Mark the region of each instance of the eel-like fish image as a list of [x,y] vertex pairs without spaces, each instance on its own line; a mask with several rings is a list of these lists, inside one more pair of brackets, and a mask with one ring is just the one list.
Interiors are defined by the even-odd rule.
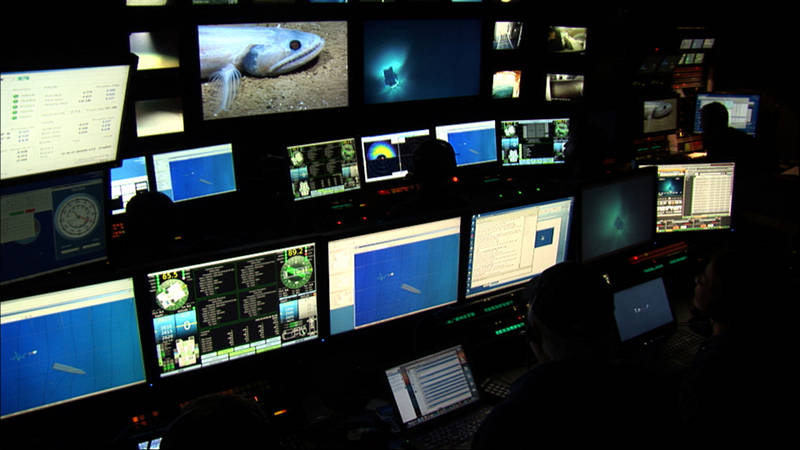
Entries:
[[198,26],[198,41],[201,78],[221,83],[220,96],[216,113],[231,108],[242,74],[258,77],[278,76],[296,69],[306,64],[318,56],[325,44],[325,40],[315,34],[286,28],[258,26]]

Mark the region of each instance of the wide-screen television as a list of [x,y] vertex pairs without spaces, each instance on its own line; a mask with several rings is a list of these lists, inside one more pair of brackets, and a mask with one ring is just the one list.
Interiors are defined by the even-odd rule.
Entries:
[[129,65],[118,65],[0,73],[0,118],[0,135],[3,139],[0,154],[0,180],[4,180],[113,162],[117,159],[128,83],[132,69]]
[[146,381],[145,368],[132,279],[127,278],[5,301],[0,304],[0,343],[2,350],[0,361],[0,377],[2,381],[1,416],[4,418],[140,384]]
[[453,148],[455,153],[457,166],[460,167],[478,164],[496,162],[497,158],[496,124],[494,120],[486,121],[440,125],[435,127],[436,138],[449,142]]
[[551,266],[564,261],[567,255],[574,197],[567,197],[561,199],[519,206],[472,215],[470,229],[470,240],[467,269],[466,297],[468,298],[524,283]]
[[366,20],[363,25],[363,99],[366,104],[372,104],[458,97],[475,96],[480,93],[481,68],[482,24],[480,19],[412,19],[406,20]]
[[0,213],[2,225],[0,229],[0,284],[8,283],[107,259],[107,248],[105,200],[108,190],[103,172],[96,171],[83,174],[73,175],[8,187],[0,190]]
[[317,21],[312,22],[249,23],[245,24],[198,25],[198,43],[203,117],[205,120],[343,107],[349,105],[347,21]]
[[731,162],[725,163],[693,163],[661,164],[656,166],[658,171],[657,214],[656,231],[660,233],[669,232],[730,229],[732,225],[735,163]]
[[413,172],[413,153],[419,144],[430,139],[430,130],[425,129],[370,136],[365,136],[361,138],[365,182],[373,182],[400,178],[404,178],[409,172]]
[[330,331],[332,335],[363,328],[455,303],[458,297],[458,280],[461,218],[448,219],[353,236],[330,241],[328,245],[330,316]]
[[153,326],[160,377],[163,377],[223,363],[318,338],[318,314],[316,268],[316,247],[313,242],[264,251],[162,269],[146,274],[147,298]]
[[335,140],[287,147],[290,164],[290,175],[293,197],[295,201],[321,197],[359,189],[360,181],[356,149],[354,137]]
[[555,164],[565,163],[565,147],[569,138],[569,119],[565,118],[545,119],[507,120],[501,121],[501,161],[503,166],[508,167],[524,165]]
[[233,192],[237,190],[232,144],[221,144],[212,146],[161,153],[152,156],[153,161],[156,189],[169,197],[175,202],[179,202]]
[[651,169],[642,169],[587,185],[581,189],[580,205],[581,245],[581,257],[584,262],[592,261],[611,256],[652,242],[655,237],[656,205],[653,200],[656,196],[656,170]]
[[750,135],[755,136],[758,122],[758,115],[760,99],[759,95],[710,94],[709,94],[698,94],[696,99],[695,122],[695,133],[703,133],[701,112],[703,107],[710,103],[718,102],[725,106],[728,112],[729,126],[736,129],[743,131]]

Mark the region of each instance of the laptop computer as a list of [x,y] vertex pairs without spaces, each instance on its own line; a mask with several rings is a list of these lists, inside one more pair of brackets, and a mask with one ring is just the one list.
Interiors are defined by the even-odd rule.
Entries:
[[492,406],[481,399],[480,390],[476,382],[465,352],[460,344],[438,352],[386,369],[385,374],[392,396],[396,414],[401,424],[404,438],[412,443],[414,448],[469,448],[473,435],[482,421],[491,410]]
[[667,359],[672,359],[682,353],[689,352],[703,341],[703,337],[692,332],[687,327],[679,328],[677,323],[663,278],[658,277],[615,291],[614,296],[616,321],[623,353],[637,355],[647,354]]

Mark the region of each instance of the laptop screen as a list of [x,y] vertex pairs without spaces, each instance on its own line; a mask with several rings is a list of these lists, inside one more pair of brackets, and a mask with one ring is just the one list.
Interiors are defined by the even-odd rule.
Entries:
[[479,397],[479,392],[462,347],[456,346],[386,370],[386,374],[395,404],[405,427],[413,427],[477,401]]
[[617,292],[614,295],[616,320],[621,341],[625,342],[655,330],[674,321],[663,279],[656,278]]

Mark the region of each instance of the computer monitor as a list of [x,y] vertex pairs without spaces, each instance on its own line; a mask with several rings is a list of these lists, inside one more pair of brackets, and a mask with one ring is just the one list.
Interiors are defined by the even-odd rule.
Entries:
[[694,128],[696,133],[703,133],[701,109],[707,104],[717,102],[722,104],[727,108],[729,119],[729,127],[743,131],[752,136],[756,135],[758,120],[758,114],[760,99],[759,95],[714,94],[698,94],[696,99],[695,120]]
[[400,19],[396,20],[366,20],[363,24],[363,68],[364,72],[363,99],[366,104],[373,104],[460,97],[477,96],[480,92],[481,69],[482,23],[480,19]]
[[560,164],[565,162],[565,147],[569,137],[569,118],[547,118],[545,119],[508,120],[501,121],[501,159],[503,167],[509,167],[529,165],[554,164]]
[[471,219],[470,240],[467,268],[466,299],[501,289],[525,283],[549,267],[565,260],[567,254],[574,198],[568,197],[559,199],[498,210],[473,215]]
[[550,26],[548,30],[547,41],[547,51],[553,53],[580,53],[586,51],[587,35],[587,27]]
[[0,285],[107,259],[107,239],[105,225],[105,201],[108,190],[102,171],[85,173],[8,187],[0,190],[0,212],[1,218],[0,236]]
[[495,72],[492,77],[492,99],[519,98],[520,94],[522,71],[520,70],[500,70],[502,71]]
[[497,21],[494,23],[493,36],[493,43],[492,48],[495,50],[515,50],[520,47],[524,22],[518,21]]
[[330,331],[332,335],[363,328],[455,303],[458,297],[458,283],[460,232],[461,218],[447,219],[332,240],[328,245],[330,304]]
[[163,269],[146,274],[147,299],[152,320],[160,375],[164,377],[223,363],[315,339],[318,337],[318,314],[316,268],[316,247],[313,242],[299,245],[275,248],[265,251]]
[[122,208],[113,210],[112,215],[124,213],[128,201],[139,192],[145,191],[149,191],[149,182],[145,155],[140,157],[127,158],[123,160],[120,167],[110,169],[111,199],[114,200],[121,199]]
[[0,72],[2,87],[0,91],[0,133],[2,137],[2,150],[0,154],[0,181],[40,174],[111,163],[117,159],[128,83],[132,69],[130,64],[118,65],[10,72]]
[[436,126],[435,131],[436,138],[449,142],[455,151],[457,167],[461,167],[478,164],[496,162],[497,158],[496,124],[494,120],[452,124]]
[[3,356],[0,360],[0,375],[2,379],[2,417],[4,418],[144,383],[146,379],[132,278],[116,280],[0,302],[0,341]]
[[566,102],[578,100],[584,96],[585,76],[581,74],[553,74],[549,73],[546,75],[545,94],[545,101],[566,101]]
[[[201,25],[197,28],[203,120],[208,120],[345,107],[349,105],[348,76],[348,30],[346,21],[304,21],[211,25]],[[246,76],[246,83],[240,80]]]
[[409,171],[413,172],[413,152],[420,143],[430,139],[430,129],[418,130],[371,136],[365,136],[361,138],[362,151],[366,182],[373,182],[406,177]]
[[286,147],[290,161],[290,176],[294,200],[297,201],[331,195],[359,189],[360,181],[354,137],[335,140]]
[[641,169],[621,175],[585,186],[581,189],[580,206],[581,222],[581,257],[584,262],[593,261],[651,243],[655,237],[656,206],[653,200],[656,195],[656,171],[652,169]]
[[642,117],[642,132],[645,134],[660,133],[675,131],[678,125],[678,102],[677,98],[667,98],[663,99],[645,100],[642,107],[643,112]]
[[162,153],[153,155],[153,161],[156,189],[169,197],[175,202],[179,202],[237,191],[232,144],[217,145]]
[[657,214],[656,231],[660,233],[686,231],[713,230],[731,229],[732,224],[732,212],[735,163],[731,162],[725,163],[701,163],[661,164],[656,166],[658,171]]

